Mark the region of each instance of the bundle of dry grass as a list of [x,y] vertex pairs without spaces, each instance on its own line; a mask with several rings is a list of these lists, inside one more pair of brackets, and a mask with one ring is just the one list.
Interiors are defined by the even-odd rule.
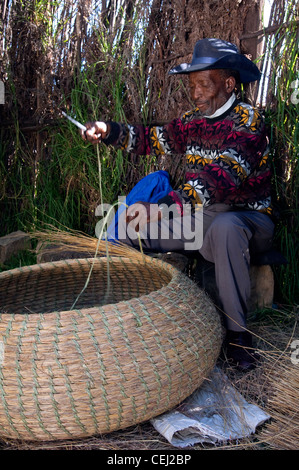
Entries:
[[293,343],[299,336],[298,309],[284,306],[285,310],[270,309],[264,317],[250,323],[250,328],[254,335],[260,357],[260,361],[256,369],[247,374],[239,374],[232,369],[227,369],[230,380],[247,401],[255,403],[271,416],[271,419],[264,424],[251,439],[242,440],[235,446],[239,449],[270,450],[294,450],[299,448],[299,414],[298,410],[299,390],[299,374],[298,355],[296,349],[298,343]]
[[259,436],[259,440],[273,448],[283,450],[298,450],[299,446],[299,412],[298,408],[299,394],[299,373],[298,364],[291,361],[291,355],[281,355],[278,357],[271,355],[267,357],[264,369],[269,382],[269,396],[267,408],[272,418],[271,422],[267,424]]
[[142,251],[138,251],[134,248],[132,248],[118,241],[112,242],[107,242],[104,238],[100,237],[99,239],[81,232],[73,230],[60,230],[53,226],[49,225],[49,228],[42,231],[36,231],[31,234],[31,238],[38,240],[37,255],[53,253],[53,246],[58,256],[63,252],[70,252],[77,257],[84,254],[88,257],[107,256],[112,256],[135,257],[135,259],[144,259],[144,255]]

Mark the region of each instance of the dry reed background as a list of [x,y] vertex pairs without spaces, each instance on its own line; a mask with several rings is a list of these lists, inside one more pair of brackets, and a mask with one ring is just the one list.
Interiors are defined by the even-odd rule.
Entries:
[[[76,129],[62,118],[61,111],[64,107],[81,121],[97,118],[151,123],[165,121],[177,116],[190,107],[185,78],[168,77],[168,71],[176,64],[190,60],[195,42],[198,38],[216,36],[235,42],[243,53],[250,54],[264,72],[259,88],[256,84],[244,90],[245,98],[264,108],[269,125],[274,171],[273,197],[281,213],[277,244],[290,263],[278,270],[278,287],[282,287],[282,302],[295,303],[295,291],[298,287],[298,270],[294,262],[298,253],[293,237],[298,231],[298,138],[297,107],[289,101],[295,91],[292,87],[298,77],[298,5],[296,0],[273,0],[268,28],[264,29],[261,22],[262,0],[197,1],[193,0],[152,0],[148,2],[141,0],[64,0],[59,2],[46,0],[25,0],[19,3],[8,0],[0,3],[0,55],[0,79],[5,83],[5,105],[0,105],[1,128],[0,133],[0,207],[1,213],[0,236],[18,229],[32,230],[46,223],[94,233],[96,207],[102,202],[110,204],[116,202],[119,195],[125,195],[141,177],[150,171],[163,168],[169,171],[174,187],[181,181],[184,170],[180,157],[155,159],[125,155],[118,151],[102,148],[96,153],[94,149],[82,142]],[[98,159],[101,163],[102,194],[99,187]]]

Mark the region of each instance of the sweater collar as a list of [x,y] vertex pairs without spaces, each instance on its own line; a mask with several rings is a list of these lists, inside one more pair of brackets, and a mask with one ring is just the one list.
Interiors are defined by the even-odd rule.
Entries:
[[217,109],[213,114],[208,116],[204,116],[205,118],[212,119],[220,116],[226,112],[232,106],[236,99],[236,96],[234,92],[224,105]]

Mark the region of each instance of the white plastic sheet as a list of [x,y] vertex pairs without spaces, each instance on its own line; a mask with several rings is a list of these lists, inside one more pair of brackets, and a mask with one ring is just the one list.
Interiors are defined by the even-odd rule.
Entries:
[[219,368],[215,367],[209,379],[184,402],[178,408],[152,419],[151,422],[155,429],[167,439],[173,446],[182,448],[191,446],[197,443],[209,443],[216,444],[247,437],[254,433],[257,427],[262,424],[271,417],[254,404],[249,404],[244,398],[230,383],[227,377]]

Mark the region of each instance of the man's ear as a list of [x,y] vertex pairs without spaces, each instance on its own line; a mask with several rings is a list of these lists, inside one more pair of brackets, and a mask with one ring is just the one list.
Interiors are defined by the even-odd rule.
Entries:
[[226,92],[228,93],[232,93],[234,90],[236,86],[236,81],[234,77],[232,76],[231,76],[227,78],[225,82],[226,88]]

